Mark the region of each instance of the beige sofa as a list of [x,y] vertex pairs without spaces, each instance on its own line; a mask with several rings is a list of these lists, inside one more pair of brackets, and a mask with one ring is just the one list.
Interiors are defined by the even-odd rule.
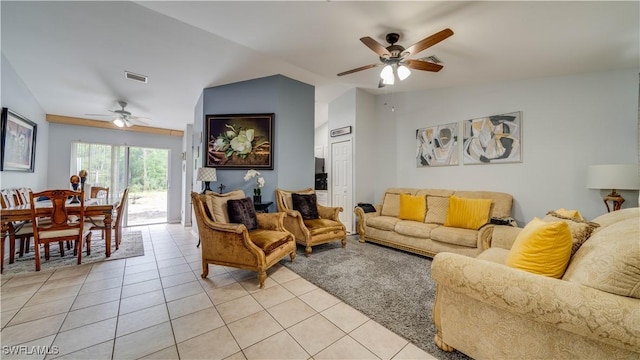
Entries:
[[[506,193],[485,191],[459,191],[440,189],[388,188],[382,198],[382,204],[375,204],[376,212],[365,213],[361,207],[355,207],[355,213],[358,218],[357,230],[361,242],[369,241],[422,255],[432,257],[438,253],[446,251],[474,257],[490,246],[493,224],[487,224],[476,230],[443,226],[447,215],[448,203],[449,196],[454,195],[461,198],[484,199],[492,199],[490,217],[499,218],[511,218],[512,196]],[[407,194],[425,196],[427,204],[426,216],[423,222],[399,219],[400,205],[400,194]]]
[[437,329],[436,342],[441,349],[449,351],[456,349],[474,358],[513,359],[547,359],[566,358],[589,359],[640,359],[640,209],[632,208],[613,212],[594,219],[600,225],[571,258],[568,268],[561,279],[534,274],[502,265],[520,229],[495,226],[492,247],[474,259],[449,253],[437,254],[432,263],[432,276],[438,286],[433,311],[434,322]]

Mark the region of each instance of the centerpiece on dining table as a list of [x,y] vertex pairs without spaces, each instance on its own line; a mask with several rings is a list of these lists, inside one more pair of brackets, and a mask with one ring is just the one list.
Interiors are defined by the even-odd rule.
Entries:
[[[74,191],[78,191],[78,187],[81,180],[79,176],[74,174],[70,177],[70,181],[72,188]],[[70,203],[73,204],[80,203],[80,202],[77,195],[74,195]]]

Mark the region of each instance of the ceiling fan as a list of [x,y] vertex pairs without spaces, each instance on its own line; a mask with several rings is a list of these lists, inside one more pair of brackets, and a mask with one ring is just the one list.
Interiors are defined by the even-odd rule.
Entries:
[[151,119],[143,117],[133,116],[129,111],[125,110],[126,105],[127,107],[127,102],[120,100],[118,102],[122,109],[114,110],[108,110],[114,114],[85,114],[91,116],[115,116],[113,122],[116,126],[121,127],[130,127],[137,124],[146,125]]
[[399,33],[390,33],[386,35],[386,40],[390,45],[386,47],[370,37],[366,37],[360,38],[360,41],[376,53],[380,58],[381,63],[367,65],[339,73],[337,76],[342,76],[376,67],[383,66],[379,87],[386,85],[393,85],[396,76],[401,80],[406,79],[411,73],[410,69],[437,72],[441,70],[443,66],[438,64],[426,61],[413,59],[408,59],[409,55],[414,55],[446,39],[454,34],[452,30],[448,28],[427,37],[406,49],[402,46],[396,44],[400,37]]

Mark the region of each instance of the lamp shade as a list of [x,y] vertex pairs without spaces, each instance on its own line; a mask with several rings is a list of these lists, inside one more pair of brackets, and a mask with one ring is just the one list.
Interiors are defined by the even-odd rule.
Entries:
[[612,164],[608,165],[593,165],[588,167],[587,178],[587,188],[594,189],[629,190],[636,190],[640,189],[640,185],[639,166],[636,164]]
[[197,181],[216,181],[217,179],[216,174],[216,170],[217,169],[213,168],[202,167],[198,169],[197,176]]

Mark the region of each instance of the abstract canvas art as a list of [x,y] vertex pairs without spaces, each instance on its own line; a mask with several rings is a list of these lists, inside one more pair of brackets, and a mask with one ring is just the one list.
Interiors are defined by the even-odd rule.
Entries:
[[458,124],[456,123],[447,124],[418,129],[416,130],[416,134],[417,156],[416,154],[417,167],[444,166],[458,164]]
[[463,142],[463,158],[464,164],[481,164],[521,162],[522,146],[521,140],[522,112],[513,112],[498,115],[468,120],[464,121]]

